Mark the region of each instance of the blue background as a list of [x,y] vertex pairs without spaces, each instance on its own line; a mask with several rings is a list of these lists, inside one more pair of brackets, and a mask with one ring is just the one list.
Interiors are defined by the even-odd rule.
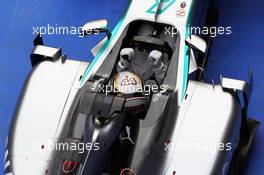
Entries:
[[[85,0],[77,0],[73,1],[67,0],[23,0],[1,0],[0,5],[0,162],[3,162],[3,152],[8,129],[23,83],[31,68],[29,57],[32,50],[33,31],[33,27],[51,25],[56,26],[81,26],[87,21],[94,19],[105,18],[109,20],[110,30],[114,27],[125,12],[128,5],[128,0],[99,0],[95,1]],[[260,0],[215,0],[215,5],[220,13],[219,26],[232,26],[232,34],[228,36],[220,36],[214,39],[209,57],[209,61],[205,76],[208,83],[213,79],[218,83],[220,74],[230,77],[241,79],[246,79],[249,67],[253,68],[254,74],[255,84],[249,109],[249,114],[264,123],[264,107],[262,106],[264,101],[264,80],[263,76],[264,70],[264,39],[263,35],[264,19],[264,1]],[[90,50],[94,44],[102,38],[93,36],[88,38],[80,38],[76,35],[44,35],[44,42],[51,46],[58,47],[62,47],[69,57],[81,60],[92,60],[92,56]],[[254,144],[245,173],[247,175],[262,175],[264,171],[264,130],[262,125],[257,133]],[[3,174],[3,164],[0,165],[0,174]]]

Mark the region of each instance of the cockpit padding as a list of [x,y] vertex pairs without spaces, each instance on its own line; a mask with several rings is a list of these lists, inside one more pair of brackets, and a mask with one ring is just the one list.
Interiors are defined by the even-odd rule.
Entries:
[[166,41],[164,41],[161,39],[155,37],[149,36],[134,36],[132,42],[134,45],[136,47],[150,51],[153,50],[160,50],[160,51],[168,53],[170,55],[172,54],[172,50]]

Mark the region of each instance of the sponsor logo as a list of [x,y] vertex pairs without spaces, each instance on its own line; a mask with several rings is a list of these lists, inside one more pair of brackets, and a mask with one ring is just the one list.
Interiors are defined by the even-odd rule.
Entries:
[[133,140],[131,138],[131,132],[130,134],[131,127],[127,126],[126,127],[126,131],[127,137],[121,138],[121,140],[128,140],[133,144],[134,144]]
[[148,13],[155,14],[157,10],[160,3],[160,1],[162,1],[162,4],[163,2],[160,12],[159,10],[159,14],[162,14],[164,12],[172,5],[176,2],[176,0],[156,0],[155,4],[149,8],[146,12]]
[[184,17],[186,13],[184,9],[181,9],[176,12],[177,17],[181,17],[180,18]]
[[122,169],[120,173],[120,175],[136,175],[136,172],[133,170],[129,168],[124,168],[126,169]]

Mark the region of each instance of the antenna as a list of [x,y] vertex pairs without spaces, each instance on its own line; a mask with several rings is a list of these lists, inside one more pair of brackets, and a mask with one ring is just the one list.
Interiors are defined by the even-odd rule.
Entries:
[[212,84],[214,90],[215,88],[215,84],[214,79],[212,79]]
[[160,0],[157,10],[155,14],[155,23],[157,21],[159,14],[163,4],[163,0]]

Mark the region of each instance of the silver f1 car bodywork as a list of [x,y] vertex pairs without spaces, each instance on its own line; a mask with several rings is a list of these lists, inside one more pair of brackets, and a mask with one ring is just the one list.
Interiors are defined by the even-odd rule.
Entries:
[[[98,32],[107,32],[107,37],[98,44],[92,51],[95,57],[92,63],[76,61],[67,58],[60,49],[44,46],[39,35],[34,42],[35,47],[31,55],[33,69],[25,84],[10,130],[5,155],[5,175],[39,175],[43,174],[98,175],[106,174],[169,175],[173,174],[188,175],[193,174],[200,175],[237,174],[243,160],[247,153],[259,122],[247,119],[247,108],[252,86],[252,74],[247,82],[222,77],[219,85],[205,83],[189,79],[188,75],[197,69],[195,61],[196,51],[206,53],[206,43],[199,37],[190,35],[187,26],[203,24],[207,12],[208,2],[204,0],[197,3],[193,0],[175,0],[165,1],[133,0],[126,14],[117,25],[113,32],[109,32],[107,28],[107,22],[103,20],[90,23],[84,26],[84,36]],[[146,91],[139,93],[119,89],[124,85],[134,87],[140,83],[144,85],[158,85],[158,91],[146,94]],[[179,33],[171,35],[167,29],[176,28]],[[240,91],[245,99],[243,104],[239,99]],[[109,91],[106,86],[114,87],[115,92]]]

